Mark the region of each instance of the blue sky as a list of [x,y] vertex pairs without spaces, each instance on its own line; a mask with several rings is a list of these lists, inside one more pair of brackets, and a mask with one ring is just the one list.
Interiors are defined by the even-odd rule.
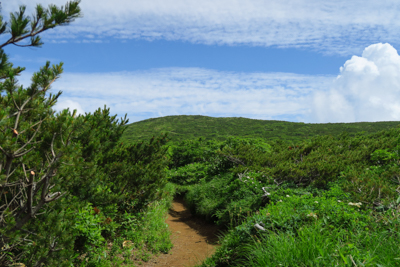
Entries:
[[[68,26],[56,28],[41,35],[45,43],[42,48],[24,48],[8,46],[5,50],[15,65],[24,66],[26,70],[19,80],[22,84],[29,85],[30,75],[48,60],[53,63],[64,62],[64,74],[53,86],[54,91],[63,90],[57,106],[58,110],[69,107],[81,113],[90,112],[105,105],[111,108],[111,112],[122,116],[127,112],[130,122],[170,115],[202,115],[218,117],[242,117],[267,120],[281,120],[316,123],[325,122],[389,121],[400,120],[400,58],[397,52],[400,42],[400,23],[397,18],[400,1],[362,1],[278,0],[271,1],[259,0],[238,1],[234,0],[142,0],[138,1],[118,0],[82,0],[81,5],[84,17],[77,20]],[[26,4],[29,14],[33,13],[33,3],[65,5],[65,0],[39,0],[35,2],[24,0],[2,0],[2,14],[7,18],[9,13],[17,10],[19,4]]]

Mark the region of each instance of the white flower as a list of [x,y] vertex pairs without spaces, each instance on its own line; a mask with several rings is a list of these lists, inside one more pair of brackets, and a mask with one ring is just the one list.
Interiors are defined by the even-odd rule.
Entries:
[[359,209],[362,204],[361,202],[355,203],[350,202],[348,205],[355,206],[357,206]]
[[314,202],[318,204],[318,201],[316,201]]
[[133,246],[133,242],[129,240],[127,240],[123,242],[123,247],[129,247]]
[[280,202],[284,202],[281,200],[277,201]]
[[315,217],[313,218],[317,219],[317,215],[316,214],[311,212],[312,213],[310,213],[306,216],[311,217]]
[[338,200],[339,203],[342,201]]
[[288,195],[286,195],[286,197],[291,197]]

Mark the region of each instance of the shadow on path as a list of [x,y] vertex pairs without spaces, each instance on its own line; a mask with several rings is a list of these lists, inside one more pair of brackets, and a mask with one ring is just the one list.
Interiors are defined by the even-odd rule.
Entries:
[[218,236],[221,232],[217,226],[213,224],[205,222],[205,220],[193,216],[185,206],[183,198],[176,198],[173,203],[172,207],[169,212],[169,215],[166,221],[172,234],[171,239],[173,247],[168,254],[162,254],[152,259],[148,262],[144,262],[141,266],[146,267],[164,266],[175,267],[187,267],[199,264],[214,253],[217,247]]
[[217,244],[218,240],[218,236],[220,233],[220,227],[214,224],[207,222],[203,219],[192,215],[190,211],[186,207],[186,203],[182,197],[174,198],[174,203],[175,203],[174,207],[170,209],[169,214],[171,222],[181,222],[185,224],[192,229],[197,232],[197,234],[204,237],[206,241],[210,244]]

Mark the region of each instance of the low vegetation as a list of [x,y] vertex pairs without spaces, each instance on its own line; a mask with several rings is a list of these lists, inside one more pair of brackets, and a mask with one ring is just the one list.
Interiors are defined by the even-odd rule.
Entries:
[[169,175],[170,181],[176,184],[177,191],[184,195],[189,207],[196,214],[225,227],[227,231],[221,240],[221,246],[213,256],[205,261],[202,266],[397,266],[400,260],[399,256],[400,250],[396,243],[399,237],[400,172],[400,131],[398,127],[371,134],[358,134],[351,136],[345,133],[335,136],[317,136],[290,146],[284,141],[264,142],[260,139],[229,138],[224,141],[205,141],[201,139],[181,142],[178,146],[170,146],[171,160]]
[[154,136],[167,132],[170,139],[170,143],[177,143],[187,140],[194,140],[200,138],[207,140],[216,140],[221,141],[225,140],[230,136],[244,138],[261,138],[268,141],[275,141],[282,140],[290,144],[299,142],[317,135],[337,135],[346,132],[351,136],[361,132],[372,133],[385,129],[392,128],[399,125],[399,121],[377,122],[339,123],[327,123],[321,124],[267,120],[259,120],[239,117],[233,118],[234,117],[219,118],[196,115],[179,115],[148,119],[130,124],[126,126],[127,128],[122,138],[125,142],[132,142],[145,141]]

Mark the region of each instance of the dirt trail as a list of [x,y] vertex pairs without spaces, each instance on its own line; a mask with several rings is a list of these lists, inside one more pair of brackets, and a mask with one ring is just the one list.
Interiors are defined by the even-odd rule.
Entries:
[[172,233],[171,239],[174,246],[168,254],[162,254],[141,265],[145,267],[165,266],[174,267],[185,267],[194,266],[202,262],[206,258],[214,253],[217,246],[218,237],[216,236],[219,232],[217,226],[212,224],[207,223],[200,219],[193,216],[190,212],[184,205],[184,201],[181,199],[174,199],[173,206],[166,221],[167,222]]

